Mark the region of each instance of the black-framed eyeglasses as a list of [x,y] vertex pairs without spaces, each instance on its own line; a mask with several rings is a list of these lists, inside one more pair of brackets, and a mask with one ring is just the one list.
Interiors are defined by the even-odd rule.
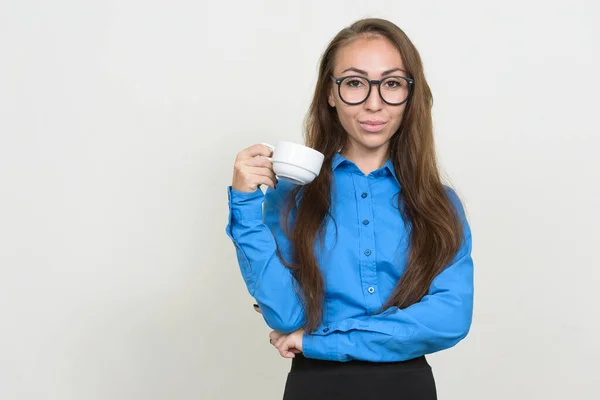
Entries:
[[386,104],[396,106],[405,103],[411,95],[414,83],[413,79],[401,76],[390,76],[380,80],[370,80],[362,76],[347,76],[339,78],[330,77],[338,86],[338,93],[341,100],[348,105],[358,105],[366,101],[370,95],[371,91],[372,85],[377,85],[379,94],[381,98]]

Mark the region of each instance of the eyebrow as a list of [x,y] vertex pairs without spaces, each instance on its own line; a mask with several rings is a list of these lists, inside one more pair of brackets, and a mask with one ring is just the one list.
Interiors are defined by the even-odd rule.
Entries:
[[[346,72],[351,71],[367,76],[369,74],[365,71],[354,67],[350,67],[343,71],[342,70],[342,74]],[[384,71],[381,75],[384,76],[391,74],[393,72],[397,71],[401,71],[406,74],[406,71],[400,68],[394,68],[389,70]]]

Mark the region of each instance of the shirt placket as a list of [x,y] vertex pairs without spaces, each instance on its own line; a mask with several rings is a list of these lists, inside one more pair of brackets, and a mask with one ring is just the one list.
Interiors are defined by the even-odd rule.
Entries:
[[355,196],[357,203],[357,213],[359,237],[358,256],[360,263],[361,286],[365,300],[366,307],[368,312],[374,312],[378,310],[381,305],[379,300],[376,267],[376,253],[374,227],[373,221],[374,213],[373,207],[372,194],[369,182],[372,177],[354,175]]

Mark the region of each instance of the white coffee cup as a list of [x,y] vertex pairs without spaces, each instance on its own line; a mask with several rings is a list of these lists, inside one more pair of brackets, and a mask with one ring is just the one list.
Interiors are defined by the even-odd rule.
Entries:
[[306,146],[297,143],[286,141],[278,141],[276,147],[267,143],[262,143],[273,151],[272,157],[270,158],[273,164],[273,170],[278,178],[291,182],[298,185],[304,185],[313,181],[320,172],[324,158],[324,155],[318,151]]

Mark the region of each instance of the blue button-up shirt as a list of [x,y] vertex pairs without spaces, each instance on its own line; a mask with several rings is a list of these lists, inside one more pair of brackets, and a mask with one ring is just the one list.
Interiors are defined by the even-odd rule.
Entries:
[[[367,176],[353,163],[337,153],[331,163],[333,173],[331,218],[327,217],[324,247],[315,244],[316,255],[325,281],[325,297],[322,322],[317,331],[303,335],[303,352],[305,357],[340,361],[355,359],[379,362],[406,360],[452,347],[467,335],[471,325],[473,302],[473,264],[471,256],[471,233],[461,204],[455,192],[447,187],[447,193],[461,217],[464,229],[463,245],[449,264],[433,281],[428,293],[417,303],[403,309],[392,307],[381,314],[369,315],[378,310],[394,288],[406,267],[409,250],[409,223],[403,219],[398,209],[398,196],[400,185],[395,176],[391,160]],[[241,272],[249,291],[261,308],[263,317],[269,327],[280,332],[289,333],[301,328],[305,320],[305,314],[295,291],[291,273],[277,257],[276,242],[288,262],[293,247],[280,226],[280,211],[284,206],[285,196],[294,186],[281,179],[275,190],[268,189],[265,195],[260,189],[248,194],[228,188],[230,213],[226,231],[234,243]]]

